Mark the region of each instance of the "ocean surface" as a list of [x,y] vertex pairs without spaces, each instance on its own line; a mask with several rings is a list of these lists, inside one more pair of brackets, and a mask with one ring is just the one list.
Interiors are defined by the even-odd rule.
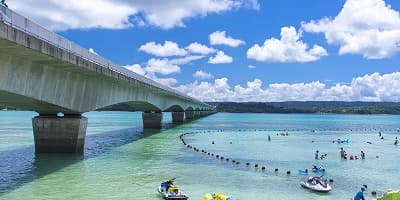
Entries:
[[[400,147],[393,145],[395,136],[399,137],[400,117],[392,115],[340,115],[308,114],[242,114],[220,113],[199,119],[177,126],[171,125],[171,115],[165,112],[164,119],[165,128],[161,131],[142,131],[141,113],[117,112],[92,112],[84,114],[89,120],[84,155],[35,155],[31,119],[37,113],[31,112],[0,111],[0,199],[115,199],[162,200],[156,190],[161,180],[176,178],[176,184],[194,200],[201,200],[204,194],[218,192],[244,200],[284,199],[350,199],[363,183],[369,185],[366,194],[367,199],[372,199],[371,191],[377,191],[378,195],[390,188],[399,190]],[[299,169],[310,169],[314,164],[326,168],[325,178],[332,179],[332,192],[325,194],[314,193],[300,187],[299,183],[307,177],[297,173]],[[362,149],[366,154],[366,160],[341,160],[339,152],[341,146],[350,155],[359,155]],[[184,136],[184,140],[190,145],[202,150],[213,153],[213,157],[184,146],[178,137],[183,133],[191,133]],[[328,155],[322,160],[314,160],[315,150]],[[348,144],[333,143],[337,138],[350,140]],[[229,162],[214,157],[217,155],[229,158]],[[232,160],[240,161],[240,165],[232,164]],[[377,136],[380,130],[384,139]],[[265,171],[260,170],[262,166],[266,167]]]

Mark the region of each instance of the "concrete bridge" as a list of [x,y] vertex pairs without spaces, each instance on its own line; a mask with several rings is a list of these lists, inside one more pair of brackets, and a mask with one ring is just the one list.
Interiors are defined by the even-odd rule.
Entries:
[[143,125],[144,129],[160,129],[162,124],[162,112],[171,112],[173,123],[181,123],[185,121],[214,113],[214,107],[116,65],[111,62],[36,24],[11,10],[0,5],[0,107],[10,107],[19,109],[36,111],[40,114],[32,119],[35,143],[35,149],[37,153],[48,152],[83,152],[84,143],[88,119],[82,116],[83,113],[119,103],[125,103],[138,111],[142,111]]

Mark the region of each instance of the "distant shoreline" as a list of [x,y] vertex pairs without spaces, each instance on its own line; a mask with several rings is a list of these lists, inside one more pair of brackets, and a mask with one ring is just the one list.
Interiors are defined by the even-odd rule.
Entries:
[[[289,101],[287,102],[206,102],[209,104],[215,106],[218,112],[231,113],[266,113],[289,114],[356,114],[360,115],[377,114],[383,114],[400,115],[400,102],[355,102],[333,101]],[[122,103],[95,110],[98,111],[128,111],[133,112],[138,111],[124,103]],[[9,110],[17,110],[19,109],[7,108]],[[6,108],[4,107],[0,107],[0,111]]]
[[216,106],[218,112],[237,113],[273,113],[288,114],[292,113],[305,114],[376,114],[385,114],[400,115],[400,103],[394,102],[354,102],[332,101],[306,101],[302,102],[298,101],[291,101],[287,102],[207,102],[210,104]]

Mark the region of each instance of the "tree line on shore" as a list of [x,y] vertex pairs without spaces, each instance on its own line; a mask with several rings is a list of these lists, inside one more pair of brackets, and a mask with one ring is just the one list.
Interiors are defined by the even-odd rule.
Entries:
[[208,102],[208,104],[216,106],[217,112],[242,113],[324,113],[347,114],[400,114],[400,103],[390,102],[354,102],[332,101],[306,101],[302,102],[296,101],[290,101],[286,102]]

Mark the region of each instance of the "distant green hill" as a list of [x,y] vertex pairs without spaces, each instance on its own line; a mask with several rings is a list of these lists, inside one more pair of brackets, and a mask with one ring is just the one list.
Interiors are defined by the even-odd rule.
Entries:
[[207,103],[217,107],[218,112],[243,113],[325,113],[348,114],[400,114],[400,103],[386,102],[353,102],[331,101],[308,101],[304,102],[296,101],[290,101],[288,102],[220,102],[209,102]]

